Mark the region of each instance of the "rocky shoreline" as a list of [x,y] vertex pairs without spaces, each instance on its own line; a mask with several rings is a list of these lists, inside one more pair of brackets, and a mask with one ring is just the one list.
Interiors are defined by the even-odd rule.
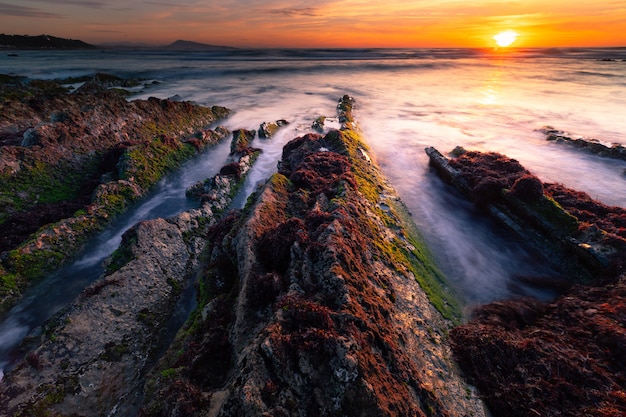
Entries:
[[[344,95],[337,104],[337,115],[321,116],[311,123],[312,132],[293,139],[284,146],[277,172],[255,191],[241,211],[228,209],[260,151],[251,146],[257,132],[242,129],[232,132],[231,152],[219,174],[187,189],[187,197],[198,200],[198,207],[168,219],[141,221],[124,234],[121,245],[108,260],[103,276],[83,290],[78,298],[21,343],[25,356],[0,382],[0,416],[299,416],[487,416],[482,399],[495,416],[616,416],[626,414],[626,256],[626,209],[602,205],[585,194],[539,180],[516,161],[500,154],[455,150],[449,158],[432,147],[426,151],[436,172],[553,263],[549,277],[517,277],[557,289],[562,294],[549,302],[526,299],[496,302],[477,308],[469,322],[462,324],[461,307],[399,197],[386,181],[364,141],[353,116],[354,99]],[[230,135],[224,128],[208,128],[230,114],[228,109],[155,99],[127,101],[122,90],[132,82],[100,74],[72,94],[62,84],[0,75],[0,225],[5,231],[0,242],[0,297],[6,310],[33,281],[72,258],[90,235],[147,193],[160,177],[197,153]],[[171,342],[167,326],[186,288],[195,287],[197,306]],[[261,124],[258,135],[268,140],[287,120]],[[328,128],[325,123],[337,119],[339,128]]]
[[139,415],[363,415],[433,415],[446,416],[485,415],[475,391],[462,380],[452,359],[447,333],[461,316],[456,301],[397,195],[387,184],[362,141],[352,115],[353,100],[347,96],[337,105],[343,129],[296,138],[285,146],[278,172],[251,198],[243,211],[229,213],[218,223],[213,213],[221,213],[258,152],[247,145],[252,132],[235,132],[231,149],[238,159],[228,162],[218,176],[190,188],[189,196],[201,199],[201,207],[172,218],[141,222],[124,235],[122,244],[110,259],[106,275],[86,289],[74,303],[46,325],[40,340],[0,385],[0,415],[128,415],[141,404],[145,374],[157,358],[153,354],[162,337],[163,326],[186,283],[197,279],[198,307],[146,380],[145,401]]
[[[530,299],[501,301],[478,307],[469,322],[453,329],[451,335],[455,357],[471,382],[477,386],[490,409],[497,416],[620,416],[626,413],[626,371],[624,354],[626,350],[626,209],[606,206],[593,200],[586,194],[568,189],[561,185],[543,183],[514,160],[500,154],[474,152],[456,149],[452,158],[447,158],[434,148],[427,148],[427,153],[436,172],[513,232],[537,247],[539,253],[551,260],[559,272],[558,280],[562,294],[553,301],[544,303]],[[538,285],[553,285],[555,278],[529,277]]]
[[131,204],[144,196],[163,175],[194,155],[224,138],[229,133],[221,128],[209,130],[210,125],[229,115],[230,110],[216,106],[210,108],[158,99],[127,101],[116,87],[125,87],[127,80],[99,74],[73,94],[58,82],[24,79],[19,77],[1,77],[0,101],[0,226],[3,230],[0,245],[0,312],[6,311],[33,281],[70,260],[79,251],[86,240]]
[[183,291],[196,277],[201,254],[206,243],[205,234],[227,208],[259,152],[249,148],[241,148],[230,156],[230,163],[239,165],[239,173],[220,173],[204,184],[205,190],[200,208],[185,212],[171,219],[158,219],[140,222],[124,234],[122,243],[109,260],[104,276],[84,290],[77,300],[45,325],[39,341],[29,341],[36,347],[25,355],[25,360],[7,375],[0,386],[0,416],[73,415],[134,415],[141,402],[145,372],[154,362],[156,352],[163,342],[165,330]]
[[206,263],[199,280],[198,308],[150,377],[142,416],[229,416],[252,415],[298,416],[318,415],[369,416],[420,415],[449,416],[484,415],[482,405],[471,388],[460,377],[451,359],[447,333],[458,314],[449,291],[401,202],[372,161],[353,123],[351,98],[345,96],[339,105],[343,127],[325,135],[309,134],[293,140],[285,146],[278,171],[261,190],[252,197],[243,213],[233,213],[211,231]]

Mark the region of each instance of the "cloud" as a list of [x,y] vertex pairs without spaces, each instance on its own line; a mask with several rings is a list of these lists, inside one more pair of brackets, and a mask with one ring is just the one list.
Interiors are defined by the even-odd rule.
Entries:
[[4,3],[0,3],[0,15],[11,16],[25,17],[34,18],[48,18],[52,19],[57,18],[63,18],[64,16],[54,13],[45,12],[40,10],[36,8],[20,6]]
[[[65,5],[80,6],[99,9],[107,6],[107,3],[103,1],[96,1],[90,0],[92,1],[70,0],[55,0],[54,3],[56,5]],[[50,4],[50,0],[30,0],[35,2],[42,3]]]
[[288,9],[274,9],[269,11],[270,14],[280,15],[289,17],[298,16],[318,16],[317,9],[313,8],[292,8]]

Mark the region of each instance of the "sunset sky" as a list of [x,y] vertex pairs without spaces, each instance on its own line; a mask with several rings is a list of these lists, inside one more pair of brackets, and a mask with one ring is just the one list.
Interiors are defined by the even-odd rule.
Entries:
[[287,1],[277,0],[0,0],[0,33],[27,35],[49,34],[55,36],[82,40],[91,43],[121,42],[165,44],[181,39],[211,44],[241,47],[490,47],[496,45],[493,36],[505,30],[513,30],[519,35],[513,46],[528,47],[591,46],[626,46],[626,0],[567,1],[563,0],[500,1],[490,0],[477,1],[437,0],[407,1],[394,0],[378,1],[347,0]]

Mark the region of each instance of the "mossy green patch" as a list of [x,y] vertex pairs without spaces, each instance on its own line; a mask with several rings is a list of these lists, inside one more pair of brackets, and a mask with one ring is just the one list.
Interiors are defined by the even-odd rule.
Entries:
[[43,161],[34,161],[31,166],[21,170],[15,175],[0,175],[0,197],[5,204],[0,211],[0,225],[8,216],[8,212],[25,210],[39,203],[55,203],[76,199],[80,194],[85,178],[92,178],[98,171],[94,158],[90,158],[79,168],[67,164],[53,165]]
[[110,275],[123,267],[135,258],[132,248],[137,243],[138,239],[137,235],[133,229],[131,229],[124,234],[122,243],[119,246],[113,253],[109,259],[108,263],[105,268],[105,274]]
[[381,193],[385,192],[387,186],[383,177],[371,163],[368,159],[364,158],[362,152],[367,152],[368,148],[364,143],[360,134],[357,129],[342,129],[344,130],[329,133],[325,139],[332,143],[335,149],[350,157],[352,165],[352,171],[356,179],[358,190],[368,201],[374,204],[376,214],[385,222],[386,226],[392,229],[402,231],[398,234],[403,239],[386,242],[381,239],[375,239],[374,245],[385,254],[391,264],[396,266],[403,265],[413,274],[433,305],[445,318],[457,323],[461,321],[462,314],[458,296],[448,284],[445,276],[437,266],[433,256],[403,203],[399,200],[391,198],[384,200],[390,210],[382,210],[378,204],[381,200]]
[[555,229],[563,233],[568,234],[574,233],[578,229],[579,223],[577,218],[566,211],[560,204],[550,197],[546,197],[538,201],[530,204],[533,209],[554,226]]
[[23,252],[18,249],[9,252],[6,264],[14,274],[18,275],[29,281],[33,280],[42,276],[44,272],[56,268],[61,265],[66,258],[64,253],[54,250],[42,250],[31,252]]
[[140,145],[128,149],[122,157],[119,164],[123,168],[119,175],[121,179],[132,179],[144,189],[148,189],[151,187],[167,173],[180,166],[182,162],[187,160],[196,154],[196,148],[189,144],[178,142],[165,143],[160,139],[155,139],[148,145]]

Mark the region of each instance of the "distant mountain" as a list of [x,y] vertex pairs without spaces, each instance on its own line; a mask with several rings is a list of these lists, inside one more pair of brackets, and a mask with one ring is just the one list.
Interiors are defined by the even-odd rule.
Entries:
[[0,50],[66,50],[89,49],[96,49],[96,47],[79,40],[59,38],[48,35],[29,36],[27,35],[10,35],[0,34]]
[[199,43],[191,41],[183,40],[178,40],[162,48],[167,50],[182,51],[214,51],[235,50],[239,48],[224,46],[219,46],[207,44]]

